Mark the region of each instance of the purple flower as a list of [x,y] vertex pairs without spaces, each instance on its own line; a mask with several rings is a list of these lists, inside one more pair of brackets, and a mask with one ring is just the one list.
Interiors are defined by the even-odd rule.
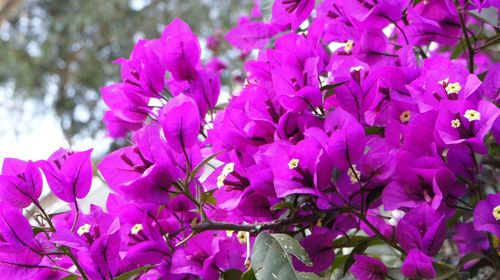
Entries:
[[397,225],[396,232],[396,237],[402,248],[409,252],[412,249],[417,249],[431,256],[436,255],[440,249],[445,239],[446,231],[445,217],[431,208],[431,207],[424,203],[421,207],[412,209],[403,219],[401,219]]
[[0,176],[0,200],[7,202],[16,207],[23,208],[27,207],[32,203],[38,204],[38,200],[41,194],[43,182],[40,172],[37,165],[31,161],[26,162],[21,160],[10,158],[5,158],[2,167],[2,173]]
[[253,49],[260,49],[264,47],[268,42],[278,31],[278,29],[274,25],[261,22],[255,22],[251,21],[246,18],[241,18],[238,25],[230,30],[226,35],[225,38],[230,44],[244,51],[250,51]]
[[355,261],[351,267],[350,271],[357,279],[364,280],[385,280],[388,273],[388,270],[384,263],[379,260],[368,256],[355,254],[354,257]]
[[291,29],[296,29],[302,22],[308,18],[314,8],[315,2],[314,0],[278,0],[274,2],[272,9],[272,21],[279,24],[291,24]]
[[412,279],[422,279],[420,278],[431,279],[436,276],[436,272],[432,264],[433,259],[425,254],[421,251],[417,249],[411,249],[405,259],[401,268],[401,271],[403,275]]
[[331,134],[328,144],[328,153],[333,160],[333,164],[342,170],[346,170],[361,157],[365,149],[366,141],[364,131],[361,125],[355,120],[353,116],[338,107],[332,114],[331,112],[325,122],[325,128],[326,132]]
[[438,117],[436,123],[435,137],[437,142],[441,142],[448,147],[454,147],[463,149],[469,146],[476,152],[485,154],[487,150],[484,143],[484,138],[492,127],[493,123],[500,114],[500,110],[493,104],[489,102],[481,100],[477,105],[471,102],[464,100],[450,101],[442,102],[442,107],[439,111]]
[[183,21],[177,18],[168,25],[162,33],[161,39],[163,44],[162,56],[165,67],[171,72],[174,79],[179,80],[192,80],[198,75],[196,68],[199,62],[201,54],[201,49],[197,38],[188,25]]
[[62,200],[70,203],[75,202],[77,198],[80,199],[84,198],[90,190],[92,178],[92,168],[90,156],[92,151],[92,149],[80,152],[75,152],[68,150],[60,149],[51,155],[48,160],[39,162],[51,189],[56,196]]
[[[470,253],[481,253],[489,248],[489,244],[487,236],[484,232],[475,231],[473,222],[468,222],[466,223],[461,223],[457,224],[456,228],[456,232],[453,238],[457,246],[460,253],[460,256],[464,256]],[[465,269],[469,265],[473,264],[477,262],[477,261],[471,261],[465,265]]]
[[180,153],[184,152],[195,144],[200,130],[200,125],[201,125],[199,112],[196,104],[193,99],[185,95],[181,94],[170,100],[162,109],[160,113],[160,121],[162,125],[164,135],[169,145],[176,151]]
[[496,194],[489,194],[485,199],[480,201],[477,205],[474,210],[474,227],[476,231],[486,231],[496,235],[500,237],[500,193]]
[[0,225],[1,245],[8,244],[13,249],[18,248],[22,250],[28,249],[36,253],[40,252],[34,240],[34,235],[30,224],[26,218],[22,215],[21,210],[18,209],[5,202],[0,202]]
[[319,273],[325,271],[329,267],[330,267],[335,257],[335,254],[331,242],[331,237],[327,234],[322,234],[314,233],[302,239],[300,243],[308,253],[310,257],[312,262],[312,266],[307,266],[298,260],[294,260],[293,264],[296,269],[300,271]]

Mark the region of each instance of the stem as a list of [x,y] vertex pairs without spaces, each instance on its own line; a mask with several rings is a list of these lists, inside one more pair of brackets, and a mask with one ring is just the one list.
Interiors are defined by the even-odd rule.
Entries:
[[80,213],[78,203],[75,196],[74,205],[75,203],[75,212],[76,212],[74,220],[71,228],[70,231],[73,232],[77,223],[79,216],[79,211]]
[[350,209],[350,210],[374,232],[378,238],[385,242],[386,244],[400,252],[402,255],[406,255],[406,251],[394,242],[393,242],[385,237],[384,235],[380,233],[376,227],[367,220],[365,216],[364,216],[353,208]]
[[42,214],[42,215],[49,225],[52,231],[55,232],[56,230],[52,222],[51,221],[50,216],[48,216],[48,215],[38,202],[34,202],[34,205],[39,209]]
[[495,44],[499,42],[497,41],[500,41],[500,35],[497,35],[493,37],[488,39],[484,44],[480,46],[475,48],[474,50],[477,52],[478,52],[483,49]]
[[68,248],[64,246],[62,248],[63,250],[66,254],[72,261],[79,272],[80,272],[82,279],[86,280],[90,280],[89,279],[86,274],[82,267],[80,265],[78,261],[69,248]]
[[194,233],[199,233],[204,231],[213,230],[223,230],[244,231],[252,233],[258,233],[264,230],[274,230],[279,229],[286,226],[291,226],[296,224],[307,223],[315,224],[318,218],[316,215],[311,215],[304,217],[297,217],[286,219],[282,219],[270,222],[265,222],[250,224],[236,224],[224,222],[216,222],[208,221],[195,225],[191,228]]
[[474,57],[475,51],[470,41],[465,22],[465,15],[464,8],[459,6],[457,1],[455,1],[455,3],[459,17],[460,23],[465,40],[468,51],[468,64],[469,72],[472,73],[474,72]]

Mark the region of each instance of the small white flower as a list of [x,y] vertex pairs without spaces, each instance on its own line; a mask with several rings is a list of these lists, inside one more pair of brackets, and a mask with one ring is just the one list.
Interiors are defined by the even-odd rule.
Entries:
[[448,83],[445,89],[447,94],[455,94],[459,92],[462,88],[460,84],[457,82],[453,83]]
[[143,228],[142,224],[135,224],[131,229],[131,233],[135,235],[136,234],[143,229]]
[[299,162],[299,159],[296,159],[294,158],[290,160],[288,164],[289,169],[294,169],[298,167],[299,165],[298,166]]
[[472,109],[468,109],[470,110],[466,110],[464,116],[470,122],[478,120],[480,120],[481,117],[480,112],[477,111]]
[[354,45],[354,41],[353,40],[349,40],[345,43],[344,50],[347,54],[350,54],[352,50]]
[[461,124],[459,119],[455,119],[451,121],[451,125],[453,128],[457,128],[460,127]]
[[364,68],[364,67],[360,65],[360,66],[351,67],[350,70],[350,72],[354,72],[363,70]]
[[89,224],[85,224],[81,226],[80,226],[77,231],[77,234],[80,236],[86,233],[89,233],[90,231],[91,225]]

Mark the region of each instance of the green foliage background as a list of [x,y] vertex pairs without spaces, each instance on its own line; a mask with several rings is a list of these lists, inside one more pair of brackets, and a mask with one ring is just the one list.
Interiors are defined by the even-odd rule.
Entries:
[[[235,0],[129,0],[3,0],[4,4],[10,2],[18,5],[17,11],[9,15],[0,25],[0,87],[10,85],[13,90],[13,96],[1,96],[7,98],[23,100],[30,99],[37,101],[37,113],[44,114],[49,109],[55,111],[67,141],[71,143],[81,137],[90,137],[103,129],[101,121],[104,108],[98,92],[99,88],[113,81],[119,81],[119,67],[110,63],[116,58],[127,57],[137,39],[158,37],[165,26],[175,17],[180,17],[191,25],[193,31],[203,38],[208,36],[218,29],[223,31],[235,25],[241,15],[247,15],[253,1]],[[238,65],[238,54],[230,51],[227,44],[223,44],[218,56],[222,57],[229,66]],[[0,21],[6,10],[2,11],[0,2]],[[223,78],[230,79],[230,71]]]

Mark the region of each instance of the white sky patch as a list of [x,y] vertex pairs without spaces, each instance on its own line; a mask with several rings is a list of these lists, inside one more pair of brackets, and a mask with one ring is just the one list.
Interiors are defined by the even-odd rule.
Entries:
[[438,43],[433,41],[433,42],[430,43],[428,48],[430,53],[431,52],[432,52],[438,49],[439,48],[439,44]]
[[151,1],[149,0],[129,0],[129,4],[130,8],[136,11],[140,11],[149,5],[150,5]]
[[383,32],[385,36],[389,38],[393,31],[395,27],[395,25],[391,23],[392,24],[387,25],[382,31]]
[[345,43],[337,42],[330,42],[328,45],[329,50],[333,53],[333,51],[334,53],[337,49],[342,48],[345,46]]
[[3,162],[4,157],[12,157],[24,160],[31,160],[45,159],[58,149],[67,145],[59,124],[55,116],[51,113],[39,114],[35,116],[33,112],[24,112],[20,120],[13,116],[8,108],[0,106],[0,125],[2,128],[0,139],[0,161]]

